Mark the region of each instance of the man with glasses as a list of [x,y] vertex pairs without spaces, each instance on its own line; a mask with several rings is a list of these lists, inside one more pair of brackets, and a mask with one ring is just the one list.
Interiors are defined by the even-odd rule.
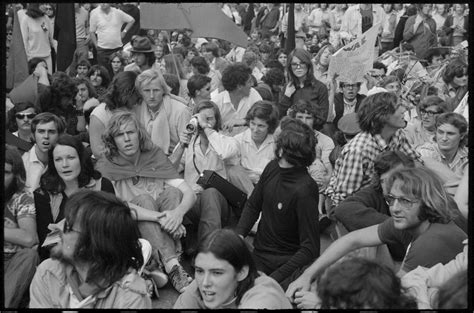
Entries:
[[31,130],[34,135],[35,143],[33,147],[29,151],[24,153],[22,157],[26,172],[26,187],[28,191],[32,192],[39,187],[39,184],[41,176],[47,170],[48,164],[48,151],[54,147],[58,139],[59,135],[65,131],[65,124],[61,118],[49,112],[45,112],[35,116],[31,122]]
[[228,66],[223,72],[222,83],[225,90],[217,94],[211,94],[211,99],[218,107],[220,111],[224,130],[233,136],[246,130],[246,123],[245,118],[249,110],[255,102],[262,100],[262,98],[257,91],[253,88],[253,80],[251,74],[251,69],[246,65],[242,63],[236,63]]
[[350,233],[342,237],[329,246],[321,256],[295,281],[288,288],[286,294],[290,299],[294,299],[295,292],[300,290],[307,291],[314,280],[324,269],[351,251],[365,247],[379,246],[383,244],[396,243],[402,244],[407,250],[397,275],[401,277],[418,266],[431,267],[438,263],[446,264],[464,249],[462,243],[468,236],[453,221],[453,213],[449,206],[451,199],[444,188],[441,180],[429,169],[423,167],[400,169],[391,174],[386,183],[387,187],[384,196],[389,208],[391,217],[379,224],[367,227]]
[[[340,82],[339,86],[342,91],[334,95],[334,103],[335,117],[333,121],[333,125],[336,126],[341,117],[346,115],[357,111],[362,101],[366,96],[359,93],[361,85],[361,82]],[[331,87],[331,92],[333,89]]]
[[[406,109],[398,100],[398,98],[395,94],[387,92],[382,92],[369,96],[363,100],[357,113],[361,132],[345,145],[339,157],[336,162],[328,187],[326,191],[326,195],[331,198],[332,206],[336,206],[343,200],[365,186],[369,185],[374,173],[374,160],[381,152],[389,150],[395,150],[403,152],[412,159],[420,160],[420,157],[408,143],[401,129],[407,125],[404,116]],[[332,211],[329,207],[327,215],[331,216]]]
[[80,191],[71,196],[66,204],[66,215],[60,243],[53,248],[51,258],[46,260],[39,265],[30,287],[30,308],[54,308],[139,309],[151,309],[151,302],[144,279],[137,273],[145,263],[139,241],[140,234],[134,219],[136,213],[115,196],[103,192],[91,191]]

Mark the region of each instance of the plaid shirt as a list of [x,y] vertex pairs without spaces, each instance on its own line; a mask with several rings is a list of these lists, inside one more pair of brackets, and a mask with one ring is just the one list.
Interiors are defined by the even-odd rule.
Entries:
[[361,132],[345,145],[340,155],[336,161],[334,170],[331,177],[326,193],[331,199],[334,205],[336,205],[349,196],[370,183],[374,172],[374,161],[377,156],[384,151],[397,150],[402,152],[413,159],[422,162],[418,153],[410,145],[401,129],[399,129],[387,144],[380,134],[372,135],[367,132]]

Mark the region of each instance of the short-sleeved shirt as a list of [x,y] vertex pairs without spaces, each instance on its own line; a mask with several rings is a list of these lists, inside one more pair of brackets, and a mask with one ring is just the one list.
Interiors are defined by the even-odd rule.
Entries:
[[29,151],[24,153],[22,157],[26,172],[26,180],[25,184],[28,191],[32,192],[38,188],[40,184],[40,179],[42,175],[47,171],[48,165],[41,162],[38,158],[36,154],[36,143]]
[[428,229],[417,237],[415,237],[406,231],[396,229],[394,225],[393,218],[390,217],[378,226],[378,234],[381,241],[387,244],[401,243],[408,248],[402,264],[401,270],[408,272],[414,269],[418,266],[421,266],[429,268],[438,263],[445,264],[455,258],[458,253],[462,252],[463,248],[462,242],[468,237],[457,225],[452,222],[446,224],[436,223],[431,223]]
[[106,14],[99,6],[90,13],[90,32],[97,33],[98,40],[97,42],[97,46],[103,49],[114,49],[122,47],[121,32],[121,28],[124,23],[129,23],[135,20],[131,16],[118,9],[111,7],[109,14]]
[[[15,193],[9,201],[5,204],[4,215],[4,228],[19,228],[18,221],[25,217],[29,217],[35,220],[36,214],[33,197],[31,193],[24,190],[19,192]],[[23,247],[6,241],[4,241],[4,254],[13,254],[17,251]]]

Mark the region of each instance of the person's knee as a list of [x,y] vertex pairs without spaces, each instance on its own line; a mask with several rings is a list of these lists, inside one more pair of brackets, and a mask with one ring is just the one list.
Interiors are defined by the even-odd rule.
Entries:
[[147,194],[141,194],[143,195],[139,195],[133,198],[130,202],[139,206],[145,208],[149,210],[156,210],[156,202],[151,195]]
[[175,199],[180,202],[181,202],[183,195],[183,193],[178,188],[174,187],[168,187],[162,192],[161,196],[164,197],[171,199]]

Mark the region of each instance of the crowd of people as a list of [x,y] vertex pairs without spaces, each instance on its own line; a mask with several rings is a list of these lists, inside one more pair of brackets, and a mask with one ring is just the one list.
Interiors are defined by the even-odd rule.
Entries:
[[[66,71],[56,71],[58,41],[54,38],[56,3],[21,3],[7,5],[7,58],[14,23],[19,23],[28,62],[29,78],[7,92],[4,192],[4,304],[6,308],[150,308],[160,289],[169,284],[179,293],[174,309],[460,309],[467,308],[468,212],[468,4],[294,4],[294,37],[288,29],[293,23],[287,3],[219,3],[221,10],[249,37],[246,48],[218,38],[195,38],[191,29],[162,30],[140,28],[140,3],[75,3],[76,50]],[[328,76],[333,54],[375,25],[379,25],[373,64],[361,80]],[[245,205],[238,202],[232,185],[246,195]],[[321,251],[323,233],[333,241],[325,251]],[[188,272],[183,264],[190,259],[193,272]],[[286,49],[294,39],[294,50]],[[206,179],[208,171],[215,179]]]

